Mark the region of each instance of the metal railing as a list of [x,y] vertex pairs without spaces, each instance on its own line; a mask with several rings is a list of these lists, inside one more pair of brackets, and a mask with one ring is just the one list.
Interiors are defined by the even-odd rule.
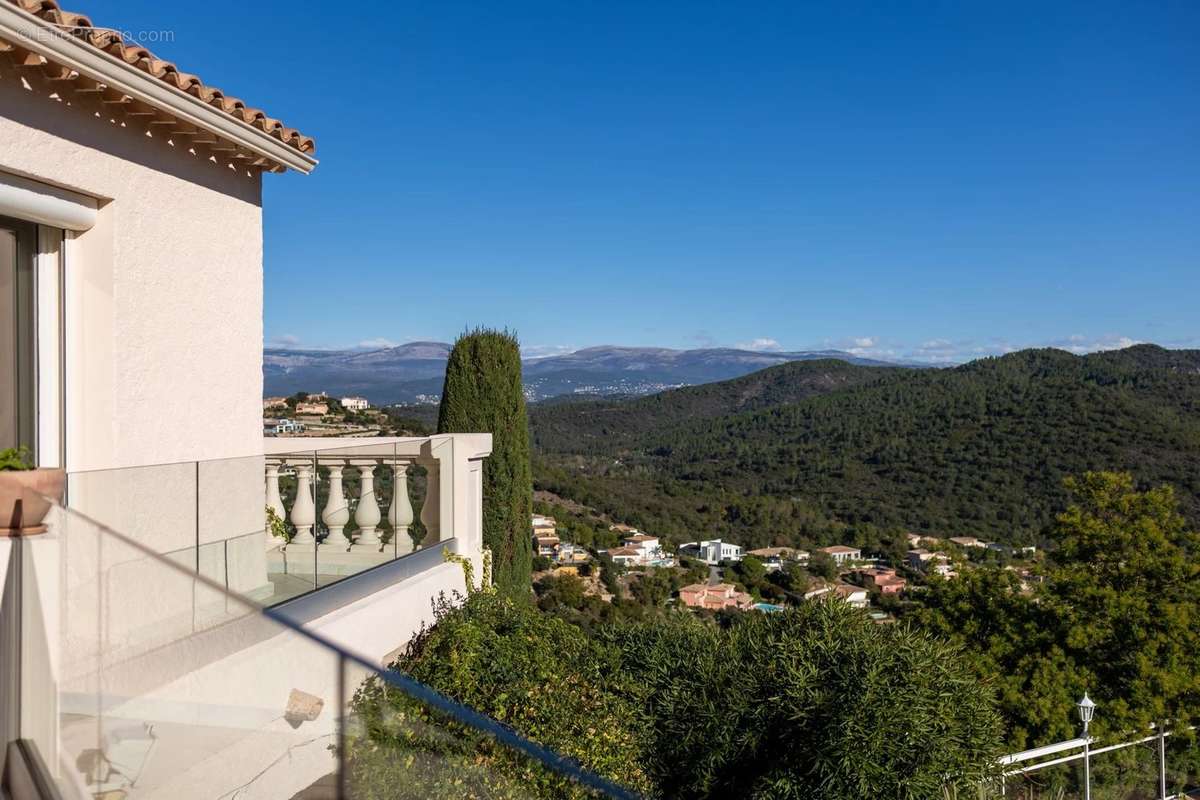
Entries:
[[[1154,727],[1151,734],[1097,747],[1094,739],[1075,738],[1004,756],[999,760],[1003,770],[998,796],[1010,800],[1073,800],[1087,796],[1085,784],[1090,773],[1090,796],[1096,800],[1181,800],[1200,797],[1200,750],[1195,739],[1195,729],[1190,727],[1177,733],[1162,727]],[[1085,758],[1090,770],[1083,770]]]

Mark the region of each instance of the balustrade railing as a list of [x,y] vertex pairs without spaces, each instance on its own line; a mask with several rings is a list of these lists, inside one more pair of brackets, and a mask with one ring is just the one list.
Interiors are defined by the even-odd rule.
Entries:
[[462,434],[405,439],[266,439],[267,453],[261,456],[79,472],[69,474],[67,505],[129,534],[147,547],[269,607],[437,545],[477,558],[481,551],[481,464],[491,448],[489,435]]

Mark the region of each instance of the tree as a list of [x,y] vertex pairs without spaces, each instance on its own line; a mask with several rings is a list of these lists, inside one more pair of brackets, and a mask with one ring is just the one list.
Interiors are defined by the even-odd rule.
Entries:
[[765,581],[766,575],[766,569],[764,564],[761,559],[751,555],[746,555],[740,563],[738,569],[747,587],[751,588],[760,586]]
[[1048,533],[1053,544],[1045,582],[1027,594],[1012,573],[999,570],[968,571],[955,580],[932,583],[914,617],[922,627],[963,644],[977,675],[997,687],[1008,728],[1008,747],[1020,749],[1070,737],[1078,731],[1073,705],[1086,689],[1104,708],[1091,727],[1096,735],[1126,736],[1145,730],[1150,722],[1163,721],[1176,725],[1193,723],[1200,704],[1200,631],[1195,621],[1200,618],[1200,568],[1195,561],[1200,542],[1180,513],[1172,488],[1165,486],[1138,492],[1129,473],[1091,472],[1063,482],[1073,501]]
[[1200,599],[1196,590],[1200,589],[1200,538],[1180,514],[1174,491],[1169,485],[1138,492],[1129,473],[1091,472],[1064,482],[1075,502],[1058,518],[1054,534],[1059,546],[1051,554],[1047,591],[1055,600],[1061,627],[1064,652],[1087,669],[1098,702],[1105,703],[1105,713],[1097,718],[1097,729],[1123,732],[1142,729],[1154,721],[1192,722],[1200,703]]
[[439,412],[438,431],[444,433],[469,432],[492,432],[494,448],[483,469],[483,541],[492,550],[496,586],[506,591],[527,592],[530,586],[532,561],[530,529],[532,494],[528,423],[522,381],[519,343],[510,333],[480,329],[462,336],[456,342],[449,357]]
[[808,570],[812,575],[829,580],[835,580],[839,575],[839,569],[833,558],[829,554],[819,551],[812,554],[808,566]]

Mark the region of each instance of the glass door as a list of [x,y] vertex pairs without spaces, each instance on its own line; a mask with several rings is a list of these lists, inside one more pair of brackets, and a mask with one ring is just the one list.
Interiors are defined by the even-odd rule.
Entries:
[[25,445],[33,453],[36,439],[35,414],[36,402],[34,290],[34,264],[37,229],[32,223],[0,217],[0,449]]

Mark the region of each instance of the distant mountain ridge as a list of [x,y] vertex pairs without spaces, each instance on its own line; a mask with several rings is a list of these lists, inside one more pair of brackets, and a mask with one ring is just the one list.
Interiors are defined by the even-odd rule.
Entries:
[[[803,351],[755,351],[732,348],[711,348],[686,350],[646,347],[595,346],[558,356],[526,359],[523,363],[527,398],[534,401],[566,395],[646,395],[670,389],[739,377],[765,368],[791,362],[830,359],[863,366],[898,366],[889,362],[867,359],[837,350]],[[298,391],[324,391],[340,395],[362,395],[377,404],[432,402],[439,394],[451,345],[446,343],[421,341],[381,349],[311,350],[264,349],[264,390],[267,395],[288,395]]]

